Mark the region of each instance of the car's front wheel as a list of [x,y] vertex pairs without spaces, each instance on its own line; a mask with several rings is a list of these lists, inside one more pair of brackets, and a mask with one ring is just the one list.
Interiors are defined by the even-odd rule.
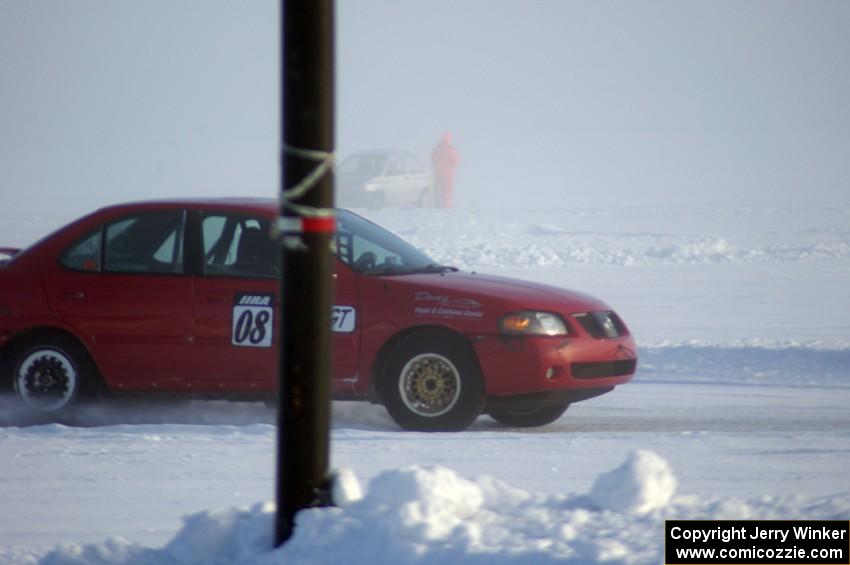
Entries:
[[12,373],[12,385],[17,396],[29,407],[38,411],[48,413],[58,413],[74,404],[82,394],[91,390],[94,371],[86,351],[74,340],[64,336],[50,336],[28,342],[19,347]]
[[383,377],[383,396],[386,407],[392,418],[404,429],[422,431],[456,431],[464,429],[474,422],[482,410],[484,401],[484,387],[474,355],[460,337],[444,335],[439,332],[421,332],[406,337],[393,348],[385,366]]
[[512,427],[537,427],[547,425],[554,422],[560,418],[568,408],[569,404],[549,406],[522,410],[493,410],[489,413],[491,417],[501,424]]

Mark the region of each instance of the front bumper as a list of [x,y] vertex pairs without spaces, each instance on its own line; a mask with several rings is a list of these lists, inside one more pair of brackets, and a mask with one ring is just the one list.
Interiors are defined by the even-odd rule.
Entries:
[[488,396],[502,396],[559,391],[572,391],[586,389],[600,389],[604,392],[615,386],[628,382],[633,377],[637,365],[636,346],[633,338],[629,335],[607,339],[592,338],[588,336],[570,337],[486,335],[473,337],[472,342],[478,358]]

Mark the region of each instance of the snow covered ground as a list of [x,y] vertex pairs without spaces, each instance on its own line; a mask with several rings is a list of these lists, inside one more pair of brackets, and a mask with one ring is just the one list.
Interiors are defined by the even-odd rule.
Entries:
[[[48,423],[20,413],[4,398],[0,403],[0,563],[280,563],[447,563],[660,563],[664,518],[850,518],[850,253],[850,203],[796,205],[623,206],[611,209],[525,211],[443,210],[388,210],[366,214],[449,265],[585,290],[605,299],[621,313],[639,340],[641,360],[637,379],[610,394],[575,405],[554,425],[534,430],[502,429],[486,416],[458,435],[399,432],[380,406],[335,402],[332,442],[333,466],[350,470],[345,507],[303,512],[295,538],[281,550],[270,552],[271,501],[274,490],[274,413],[259,404],[196,401],[184,406],[121,402],[82,409],[71,426]],[[0,213],[1,245],[24,245],[71,218],[11,218]]]

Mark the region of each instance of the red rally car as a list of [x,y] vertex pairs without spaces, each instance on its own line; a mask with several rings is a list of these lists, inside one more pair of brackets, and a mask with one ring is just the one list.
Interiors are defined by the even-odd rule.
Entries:
[[[10,258],[0,261],[0,384],[36,411],[61,412],[80,399],[106,393],[159,393],[238,398],[273,398],[276,390],[279,254],[269,229],[278,212],[276,201],[255,199],[195,199],[114,205],[92,213],[23,250],[1,249]],[[400,427],[421,430],[459,430],[471,424],[482,412],[509,426],[541,426],[557,420],[571,403],[600,395],[631,379],[636,369],[636,345],[625,324],[605,303],[585,294],[530,282],[466,272],[438,264],[405,241],[349,211],[337,211],[335,296],[332,319],[334,350],[332,385],[335,398],[368,400],[383,404]]]

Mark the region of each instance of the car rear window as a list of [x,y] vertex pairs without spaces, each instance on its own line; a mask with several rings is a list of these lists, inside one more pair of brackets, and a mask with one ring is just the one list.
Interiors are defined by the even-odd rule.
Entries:
[[181,273],[183,269],[183,238],[184,212],[180,210],[164,210],[166,211],[147,212],[123,218],[107,225],[105,231],[104,271],[115,272],[156,273]]
[[97,272],[101,271],[101,230],[98,229],[89,233],[67,248],[60,256],[59,263],[64,267],[73,270]]

